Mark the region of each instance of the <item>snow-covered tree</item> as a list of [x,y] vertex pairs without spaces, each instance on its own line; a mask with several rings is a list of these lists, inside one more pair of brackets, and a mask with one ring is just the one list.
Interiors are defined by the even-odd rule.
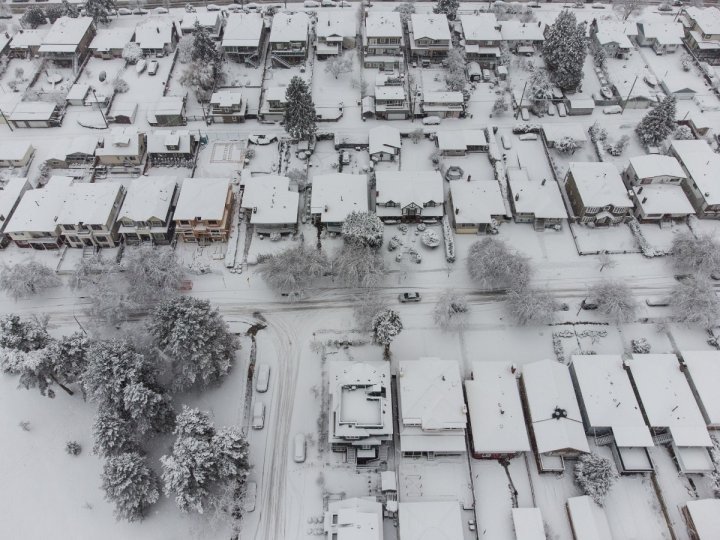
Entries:
[[398,313],[391,309],[385,309],[374,316],[371,325],[373,338],[376,343],[384,346],[384,353],[386,358],[389,358],[390,350],[390,345],[394,339],[403,330],[403,325]]
[[123,264],[125,268],[125,276],[131,285],[130,292],[130,297],[133,301],[147,304],[177,294],[178,289],[185,274],[183,267],[179,263],[174,250],[161,248],[154,246],[145,245],[126,249]]
[[92,286],[89,290],[90,304],[88,310],[88,314],[93,322],[106,324],[111,326],[116,325],[128,320],[130,316],[138,311],[140,306],[130,298],[130,292],[125,290],[123,285],[111,280],[107,279]]
[[45,348],[50,343],[51,339],[47,331],[47,317],[34,317],[25,319],[21,319],[19,315],[15,314],[10,314],[0,317],[0,349],[16,350],[23,352],[27,352]]
[[304,294],[306,290],[328,271],[330,265],[327,257],[323,251],[307,247],[304,243],[297,246],[288,248],[281,252],[270,256],[260,268],[259,273],[271,289],[284,294],[290,294],[297,296]]
[[598,505],[602,506],[605,498],[615,482],[619,477],[610,460],[596,454],[581,454],[575,467],[575,478],[576,482],[586,495],[593,499]]
[[20,22],[24,28],[36,29],[37,27],[47,23],[47,19],[44,11],[40,7],[35,5],[27,8],[20,19]]
[[285,128],[287,132],[293,139],[300,140],[308,140],[317,132],[316,119],[316,113],[315,108],[310,91],[306,82],[298,76],[294,76],[287,87],[286,94],[287,105],[285,115]]
[[504,95],[500,95],[495,101],[493,105],[492,116],[499,116],[508,111],[508,105]]
[[527,284],[530,278],[531,270],[527,258],[509,249],[506,244],[502,241],[488,237],[472,244],[468,252],[467,265],[471,278],[483,287],[492,288],[519,288]]
[[309,184],[308,179],[307,172],[300,169],[291,169],[286,172],[286,176],[290,179],[290,181],[296,184],[299,192],[303,191],[307,188]]
[[416,14],[416,10],[414,2],[404,2],[395,7],[394,11],[400,13],[401,20],[403,25],[407,26],[412,14]]
[[92,430],[94,443],[93,450],[97,455],[104,456],[118,455],[124,453],[137,451],[140,447],[140,439],[131,420],[124,418],[120,412],[108,404],[100,404],[94,420]]
[[670,295],[670,303],[676,321],[689,325],[696,325],[708,329],[714,327],[720,317],[720,303],[713,287],[706,278],[686,278],[677,284]]
[[194,387],[202,389],[219,382],[229,371],[239,346],[238,340],[229,332],[228,327],[218,310],[210,305],[210,301],[184,296],[170,299],[159,305],[152,313],[149,330],[157,346],[169,360],[173,377],[172,384],[173,391],[183,391]]
[[437,0],[437,2],[433,9],[433,13],[440,14],[445,14],[450,21],[455,20],[459,6],[459,0]]
[[695,138],[692,131],[690,127],[685,125],[682,125],[677,128],[673,134],[673,140],[692,140]]
[[617,9],[621,15],[624,22],[634,13],[638,12],[643,5],[642,0],[613,0],[613,7]]
[[132,42],[128,42],[124,47],[122,53],[122,58],[130,64],[135,64],[145,56],[139,44]]
[[346,217],[341,230],[345,243],[347,244],[377,248],[381,247],[383,242],[384,226],[383,222],[375,213],[371,212],[353,211]]
[[630,138],[627,134],[623,134],[615,143],[610,143],[607,141],[605,141],[604,148],[606,152],[612,156],[617,157],[622,155],[629,144]]
[[57,19],[63,16],[63,12],[64,10],[62,5],[56,5],[50,5],[45,8],[44,12],[47,19],[50,23],[54,23]]
[[113,81],[112,84],[114,91],[118,93],[125,93],[129,91],[129,84],[121,77],[117,76]]
[[603,252],[598,255],[598,261],[600,265],[599,272],[602,272],[606,268],[610,269],[613,268],[617,265],[617,261],[610,256],[608,252]]
[[357,287],[368,288],[380,286],[385,275],[385,266],[382,254],[377,250],[371,247],[349,243],[342,247],[333,261],[333,272],[340,283],[347,287]]
[[673,264],[676,271],[683,274],[694,274],[700,276],[708,276],[713,273],[720,271],[720,246],[713,236],[708,234],[700,234],[696,237],[690,231],[674,235],[671,249]]
[[352,54],[348,53],[334,56],[326,61],[325,72],[333,75],[336,80],[342,74],[351,72],[353,68],[353,59]]
[[114,0],[86,0],[84,7],[86,15],[93,18],[94,23],[97,25],[98,23],[109,24],[110,20],[110,14],[117,12],[117,6]]
[[136,452],[132,452],[108,457],[105,462],[102,475],[102,487],[105,492],[105,498],[115,506],[115,515],[118,520],[122,519],[132,522],[142,520],[148,507],[158,501],[160,495],[158,478],[154,472],[148,465],[145,457]]
[[636,128],[636,132],[640,140],[644,145],[651,146],[656,146],[666,139],[675,130],[676,100],[674,96],[670,95],[648,112],[642,119]]
[[466,327],[469,310],[467,302],[465,298],[451,290],[446,290],[440,297],[433,311],[433,318],[436,325],[443,331],[458,331]]
[[547,292],[523,286],[516,289],[514,288],[507,291],[507,309],[509,313],[516,321],[519,325],[545,325],[554,321],[555,302]]
[[584,61],[587,53],[586,22],[578,23],[575,14],[568,10],[563,10],[558,16],[554,23],[547,28],[543,48],[544,59],[554,83],[564,90],[576,90],[582,81]]
[[219,56],[218,49],[215,42],[210,35],[209,31],[196,20],[193,31],[193,42],[191,52],[191,60],[195,62],[199,62],[203,64],[212,64],[217,62]]
[[354,317],[360,329],[370,331],[372,328],[372,321],[376,315],[387,308],[387,304],[377,292],[377,290],[367,290],[360,296],[354,298],[353,305]]
[[416,144],[423,140],[425,136],[424,130],[421,128],[416,128],[409,133],[409,136],[413,143]]
[[192,61],[192,56],[194,44],[194,38],[192,34],[187,34],[180,38],[177,48],[178,52],[178,61],[183,64],[185,64]]
[[604,48],[600,46],[594,46],[592,52],[594,61],[596,66],[601,69],[605,69],[607,65],[607,56],[606,52]]
[[453,91],[459,91],[464,89],[467,83],[466,70],[466,61],[465,56],[460,48],[452,48],[447,55],[447,64],[445,78],[445,82],[448,90]]
[[579,143],[573,138],[569,136],[564,136],[557,142],[555,146],[557,150],[561,152],[566,153],[574,154],[576,150],[580,147]]
[[646,338],[639,338],[631,340],[631,346],[633,354],[647,354],[651,352],[651,346],[649,342],[648,342]]
[[637,307],[637,303],[633,296],[630,288],[625,283],[614,281],[604,281],[595,286],[590,289],[590,293],[596,300],[598,307],[598,311],[618,324],[633,322],[636,317]]
[[72,4],[67,0],[62,0],[61,6],[63,11],[62,10],[62,15],[71,18],[78,18],[80,14],[78,7]]
[[536,69],[528,80],[527,93],[528,100],[530,101],[530,108],[535,114],[542,115],[548,111],[550,100],[553,99],[553,92],[552,85],[548,77],[546,69]]
[[15,300],[39,293],[45,289],[59,286],[62,283],[55,273],[48,267],[33,260],[23,263],[18,263],[12,266],[4,266],[0,274],[0,289],[6,292],[9,296]]

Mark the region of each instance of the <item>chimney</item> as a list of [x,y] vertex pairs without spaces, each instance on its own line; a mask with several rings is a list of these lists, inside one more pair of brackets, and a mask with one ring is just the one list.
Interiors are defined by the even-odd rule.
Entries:
[[455,210],[455,214],[457,215],[459,214],[459,210],[461,209],[457,208]]
[[643,192],[644,187],[642,186],[638,189],[637,193],[640,194]]
[[515,195],[515,201],[518,201],[519,199],[519,193]]
[[546,183],[546,179],[544,178],[541,183],[541,184],[543,187]]
[[642,204],[645,204],[647,201],[647,197],[644,197],[642,200]]

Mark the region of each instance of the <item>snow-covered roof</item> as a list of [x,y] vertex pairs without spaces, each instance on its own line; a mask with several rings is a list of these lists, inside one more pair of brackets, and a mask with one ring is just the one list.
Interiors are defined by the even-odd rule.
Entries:
[[95,156],[137,156],[140,151],[140,134],[137,128],[128,125],[128,127],[116,128],[111,129],[109,135],[104,137],[104,146],[96,149]]
[[390,126],[380,125],[369,130],[369,153],[371,156],[379,152],[385,152],[393,154],[398,154],[401,147],[400,133],[399,130]]
[[474,454],[508,454],[529,451],[530,447],[517,381],[510,362],[500,361],[484,361],[472,363],[473,379],[465,381],[465,386],[472,437],[472,446]]
[[241,204],[242,208],[251,210],[251,223],[263,225],[280,224],[293,224],[297,222],[298,214],[299,192],[289,190],[290,179],[286,176],[266,175],[251,176],[250,174],[243,174],[243,180],[245,187]]
[[348,214],[354,211],[363,212],[368,212],[368,184],[366,175],[338,173],[327,174],[314,176],[312,182],[311,207],[311,213],[320,215],[321,223],[340,223],[344,221]]
[[[376,171],[376,201],[383,204],[391,201],[399,204],[400,208],[394,207],[387,208],[381,207],[376,208],[378,215],[388,215],[395,211],[400,215],[399,211],[404,207],[410,204],[415,204],[422,208],[423,215],[442,216],[444,198],[443,181],[439,171]],[[423,208],[424,203],[433,201],[437,206]]]
[[148,19],[138,25],[135,30],[135,42],[143,49],[148,49],[152,50],[161,49],[172,42],[173,28],[173,23],[167,19],[161,17]]
[[575,537],[579,540],[613,540],[608,520],[604,510],[589,497],[589,496],[585,495],[567,499],[567,508]]
[[670,22],[653,20],[638,22],[638,27],[642,29],[644,36],[648,39],[653,39],[663,45],[682,45],[682,39],[684,35],[684,30],[681,22]]
[[508,41],[523,41],[544,42],[544,32],[545,24],[538,22],[530,22],[526,23],[515,20],[507,20],[499,23],[501,27],[500,30],[502,39]]
[[626,32],[627,26],[625,23],[611,20],[598,20],[596,38],[601,45],[605,45],[615,43],[621,48],[626,49],[632,49],[633,46]]
[[265,101],[277,101],[281,103],[287,103],[287,86],[270,86],[265,92]]
[[67,176],[52,176],[44,188],[27,190],[24,194],[5,229],[5,233],[21,233],[25,232],[36,233],[54,233],[58,226],[58,216],[64,204],[74,178]]
[[546,140],[550,143],[556,143],[565,137],[569,137],[578,142],[583,143],[587,141],[586,128],[584,128],[582,124],[574,122],[569,122],[565,123],[546,123],[542,124],[542,129]]
[[229,16],[226,23],[222,43],[222,47],[255,47],[259,45],[260,40],[262,33],[264,24],[262,16],[257,13],[234,13]]
[[185,106],[185,102],[183,98],[179,96],[161,96],[154,105],[152,112],[148,112],[148,117],[160,115],[171,116],[177,116],[182,114]]
[[21,102],[16,105],[9,117],[10,121],[46,121],[50,119],[57,108],[57,104],[48,102],[37,101],[33,102]]
[[353,37],[357,35],[356,22],[356,16],[352,13],[341,11],[319,11],[318,18],[315,27],[315,32],[318,38],[339,37]]
[[174,215],[174,221],[211,220],[219,221],[223,218],[230,184],[230,180],[226,178],[184,178]]
[[104,51],[108,51],[112,50],[123,49],[126,44],[132,41],[135,31],[135,26],[130,26],[126,27],[99,28],[89,47],[91,50]]
[[689,18],[690,17],[703,34],[710,35],[720,34],[720,10],[716,7],[703,7],[703,8],[691,6],[683,9]]
[[512,516],[516,540],[546,540],[545,530],[540,508],[512,508]]
[[631,187],[636,197],[635,204],[642,210],[645,215],[654,214],[681,214],[688,215],[696,213],[694,209],[683,189],[682,186],[673,184],[647,184],[649,185],[635,186]]
[[273,16],[270,37],[270,43],[302,42],[307,40],[308,36],[309,20],[308,16],[302,12],[298,12],[293,14],[283,13],[278,13]]
[[462,28],[464,37],[466,42],[483,41],[498,41],[502,39],[501,33],[498,28],[499,24],[494,13],[481,13],[476,15],[460,15],[460,21]]
[[[464,101],[462,92],[456,91],[428,91],[423,93],[423,102],[426,104],[434,103],[462,105]],[[482,130],[474,130],[478,132]]]
[[365,35],[368,37],[402,37],[403,33],[400,15],[398,12],[385,12],[373,11],[368,13],[365,23]]
[[63,162],[68,156],[78,154],[78,155],[93,156],[97,147],[98,140],[96,136],[92,135],[81,135],[70,138],[62,144],[54,145],[47,159],[56,159]]
[[11,177],[0,189],[0,230],[3,230],[9,222],[10,217],[22,194],[30,186],[26,177]]
[[681,351],[684,362],[687,368],[687,372],[694,388],[704,415],[706,423],[718,426],[720,422],[720,393],[718,389],[720,385],[720,351]]
[[13,92],[11,93],[0,93],[0,110],[5,116],[9,116],[12,111],[22,100],[22,94],[18,92],[18,93]]
[[218,91],[212,94],[210,101],[211,106],[228,107],[239,106],[242,102],[242,90],[238,89],[227,89]]
[[704,85],[695,82],[690,78],[685,75],[683,75],[679,74],[667,74],[661,82],[661,85],[664,91],[668,94],[683,94],[696,93],[704,89]]
[[399,502],[399,524],[399,540],[463,540],[464,536],[460,505],[459,501],[424,502]]
[[633,354],[631,359],[627,361],[644,411],[652,428],[668,428],[672,436],[675,445],[686,447],[701,446],[710,447],[712,443],[706,425],[687,380],[680,368],[677,357],[673,354]]
[[472,130],[460,130],[456,131],[440,130],[436,132],[436,138],[439,150],[466,150],[468,146],[487,146],[488,144],[484,130],[480,129]]
[[148,221],[153,218],[164,221],[168,215],[177,183],[176,177],[142,177],[133,179],[129,186],[117,220],[128,219],[134,222]]
[[90,84],[76,83],[71,87],[66,96],[66,101],[84,100],[88,93],[90,89]]
[[25,29],[19,31],[12,36],[11,48],[26,48],[36,46],[40,46],[43,42],[45,37],[48,33],[50,29]]
[[620,355],[573,355],[571,364],[589,424],[587,428],[611,428],[617,447],[650,447],[654,445],[649,429],[645,423]]
[[594,109],[595,105],[594,99],[592,97],[585,94],[570,94],[565,97],[571,109]]
[[334,538],[338,540],[383,540],[383,512],[382,505],[373,498],[352,498],[328,502],[328,509],[325,514],[324,529],[328,538]]
[[510,167],[507,170],[508,181],[516,212],[533,214],[536,218],[553,219],[567,219],[567,214],[559,187],[556,181],[552,178],[541,181],[529,179],[526,169]]
[[687,511],[691,518],[694,529],[695,537],[699,540],[711,540],[720,538],[720,500],[716,499],[702,499],[698,500],[691,500],[686,503]]
[[[545,453],[568,449],[584,452],[590,451],[585,433],[581,414],[569,369],[566,365],[553,360],[543,360],[522,365],[522,378],[528,410],[538,453]],[[562,414],[555,414],[560,410]]]
[[720,204],[720,155],[714,153],[705,140],[677,140],[672,142],[671,148],[695,184],[708,205]]
[[221,18],[221,11],[202,11],[183,14],[180,24],[181,30],[185,32],[189,32],[193,30],[196,22],[198,22],[200,26],[211,29],[215,27]]
[[[151,133],[147,136],[147,151],[152,154],[155,153],[167,154],[168,153],[185,154],[191,151],[191,144],[192,138],[189,130],[159,130]],[[168,146],[174,146],[178,149],[169,149]]]
[[454,181],[450,183],[450,190],[455,217],[455,221],[459,223],[469,223],[486,224],[491,223],[493,217],[505,215],[506,211],[504,200],[498,183],[494,180],[477,180],[468,182],[464,181]]
[[653,178],[661,176],[666,176],[676,178],[686,178],[686,175],[680,164],[675,157],[666,155],[655,154],[643,155],[630,158],[629,162],[639,179]]
[[411,29],[415,40],[426,38],[436,41],[444,40],[449,42],[451,38],[447,16],[444,14],[412,14],[410,18]]
[[0,144],[0,161],[17,161],[22,160],[27,156],[28,152],[32,152],[34,148],[30,141],[26,140],[8,140]]
[[386,86],[385,85],[381,86],[375,86],[375,100],[405,100],[405,90],[403,86],[397,85],[390,85]]
[[90,224],[107,224],[116,206],[116,200],[123,187],[121,183],[78,183],[70,186],[65,203],[58,216],[57,223],[61,225]]
[[90,28],[93,24],[92,17],[81,17],[73,18],[64,16],[57,19],[43,40],[39,52],[54,52],[58,51],[63,52],[74,51]]
[[572,174],[579,194],[585,207],[602,207],[610,205],[617,207],[632,208],[633,204],[629,197],[627,191],[619,173],[614,164],[601,162],[570,162],[568,174]]

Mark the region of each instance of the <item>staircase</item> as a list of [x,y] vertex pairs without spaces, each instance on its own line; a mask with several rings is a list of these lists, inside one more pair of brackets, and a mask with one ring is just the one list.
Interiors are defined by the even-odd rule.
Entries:
[[271,55],[271,59],[273,63],[286,68],[290,68],[293,66],[286,61],[281,57],[276,55]]
[[82,254],[82,258],[85,259],[91,258],[94,254],[96,249],[92,246],[84,246],[83,249]]
[[656,446],[660,446],[673,443],[672,435],[669,433],[659,434],[653,435],[653,441]]
[[608,435],[595,436],[595,444],[598,446],[605,446],[614,443],[614,436],[611,434],[606,434]]
[[346,451],[346,461],[349,465],[353,465],[353,466],[357,465],[357,451],[355,447],[351,446],[349,446]]

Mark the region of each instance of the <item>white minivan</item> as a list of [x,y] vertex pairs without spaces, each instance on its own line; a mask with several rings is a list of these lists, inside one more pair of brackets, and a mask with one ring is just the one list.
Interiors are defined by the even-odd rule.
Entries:
[[262,429],[264,426],[264,422],[265,408],[264,403],[260,402],[256,402],[253,410],[252,425],[252,429]]
[[296,463],[303,463],[306,458],[306,441],[304,433],[296,433],[294,440],[294,453],[293,458]]
[[268,389],[269,384],[270,366],[266,363],[261,363],[258,368],[257,373],[256,386],[256,390],[261,393],[266,392]]

